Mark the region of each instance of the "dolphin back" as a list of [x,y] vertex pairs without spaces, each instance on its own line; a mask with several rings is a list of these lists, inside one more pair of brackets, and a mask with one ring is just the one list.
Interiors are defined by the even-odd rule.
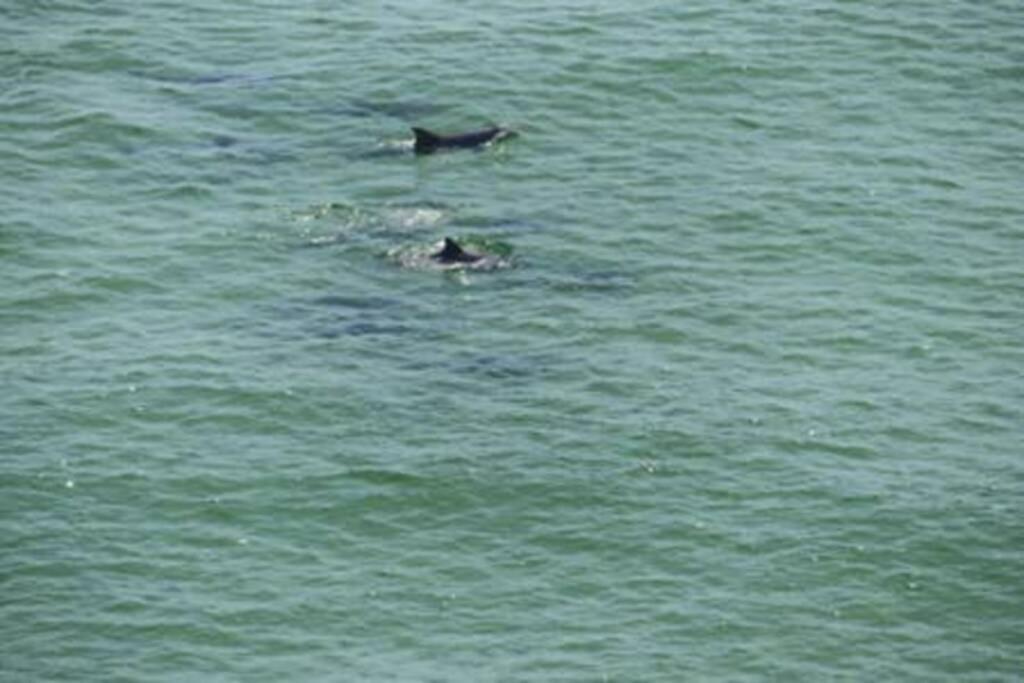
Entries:
[[411,127],[415,136],[414,151],[420,154],[433,152],[443,144],[443,140],[442,136],[425,129],[417,127]]

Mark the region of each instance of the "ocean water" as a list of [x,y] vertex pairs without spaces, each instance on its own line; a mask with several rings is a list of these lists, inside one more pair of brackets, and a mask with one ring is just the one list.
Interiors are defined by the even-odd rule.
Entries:
[[[662,1],[152,2],[5,0],[0,22],[0,681],[1022,681],[1024,673],[1024,9],[1020,2],[666,2]],[[513,266],[487,273],[406,268],[389,254],[428,246],[448,235],[505,255]],[[410,125],[457,132],[496,122],[520,134],[491,148],[418,157],[409,152]]]

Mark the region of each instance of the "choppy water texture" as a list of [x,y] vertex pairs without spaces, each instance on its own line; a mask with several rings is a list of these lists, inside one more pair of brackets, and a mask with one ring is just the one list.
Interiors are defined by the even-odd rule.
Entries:
[[[0,11],[0,450],[0,678],[6,681],[1013,681],[1024,671],[1024,267],[1024,7],[1018,2],[614,2],[154,3],[7,0]],[[434,244],[445,235],[500,247],[514,267],[482,273],[403,269],[387,253]],[[485,151],[413,157],[410,124],[451,132],[495,122],[522,134]]]

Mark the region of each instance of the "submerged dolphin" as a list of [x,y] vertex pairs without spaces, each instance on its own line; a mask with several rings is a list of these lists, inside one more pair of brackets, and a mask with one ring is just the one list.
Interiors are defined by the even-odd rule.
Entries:
[[450,135],[441,135],[425,129],[416,127],[411,128],[415,135],[414,150],[416,154],[429,154],[443,148],[467,148],[478,147],[515,134],[510,130],[496,126],[492,126],[484,129],[465,133]]
[[448,237],[444,237],[442,249],[430,255],[431,259],[443,264],[468,263],[475,263],[480,261],[484,258],[482,255],[468,252],[463,249],[456,241]]

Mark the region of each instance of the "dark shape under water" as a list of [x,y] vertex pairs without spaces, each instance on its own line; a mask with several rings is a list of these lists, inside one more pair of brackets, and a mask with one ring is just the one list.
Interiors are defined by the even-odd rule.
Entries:
[[438,251],[430,255],[431,259],[443,264],[468,263],[475,263],[481,261],[484,257],[481,255],[465,251],[458,243],[449,237],[445,237],[442,248]]
[[443,105],[417,100],[398,101],[394,100],[382,101],[355,99],[339,107],[338,112],[358,117],[385,116],[408,121],[427,116],[432,116],[444,111],[447,107]]
[[415,127],[411,128],[415,135],[414,150],[416,154],[430,154],[440,149],[451,148],[470,148],[479,147],[515,134],[511,130],[495,126],[471,132],[449,135],[443,135],[421,128]]
[[222,134],[216,134],[212,136],[212,141],[215,146],[221,148],[227,148],[235,146],[238,141],[238,139],[230,135]]

